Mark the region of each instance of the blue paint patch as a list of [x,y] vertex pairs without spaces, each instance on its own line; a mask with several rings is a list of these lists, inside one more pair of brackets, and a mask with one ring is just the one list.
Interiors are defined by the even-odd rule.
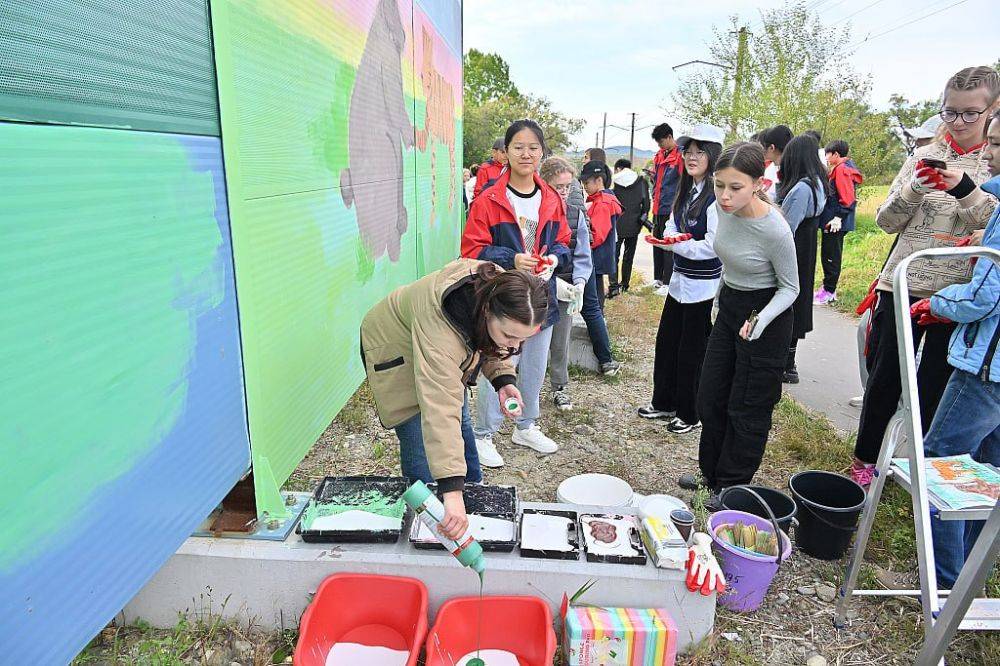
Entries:
[[20,663],[37,664],[67,663],[109,622],[166,561],[249,468],[250,455],[230,232],[220,140],[212,137],[171,136],[188,151],[193,172],[211,174],[214,183],[215,217],[220,236],[212,273],[220,279],[221,297],[207,310],[202,298],[186,304],[199,313],[194,318],[196,341],[186,370],[187,394],[182,413],[172,430],[128,471],[95,490],[75,526],[65,531],[42,555],[0,576],[0,655],[16,655]]
[[448,47],[454,56],[460,60],[462,59],[462,21],[463,15],[462,4],[460,0],[416,0],[415,4],[428,16],[435,28],[439,37]]

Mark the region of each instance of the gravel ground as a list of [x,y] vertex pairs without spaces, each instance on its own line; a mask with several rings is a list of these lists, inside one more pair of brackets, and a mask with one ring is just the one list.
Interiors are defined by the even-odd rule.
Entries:
[[[604,472],[626,479],[638,493],[672,493],[692,502],[692,493],[675,485],[680,473],[697,470],[698,432],[677,436],[666,432],[662,425],[639,418],[634,409],[650,400],[653,341],[662,301],[647,292],[629,293],[608,303],[608,318],[617,356],[626,363],[619,377],[607,378],[574,371],[571,386],[575,410],[561,413],[553,407],[548,386],[543,391],[540,427],[561,446],[559,451],[548,457],[509,443],[510,423],[495,441],[507,464],[499,470],[484,470],[487,483],[514,483],[524,500],[555,501],[556,486],[565,478],[582,472]],[[857,600],[850,615],[850,626],[838,632],[832,625],[833,605],[829,599],[842,575],[842,562],[822,562],[796,551],[777,576],[764,606],[754,614],[740,615],[719,608],[715,635],[681,661],[692,664],[823,664],[911,664],[920,645],[922,627],[918,604],[909,599]],[[364,473],[398,473],[398,453],[393,435],[379,427],[368,396],[363,391],[324,435],[290,480],[290,487],[310,488],[325,474]],[[789,457],[769,453],[755,481],[776,488],[786,487],[788,477],[799,469]],[[789,414],[832,437],[832,430],[786,398],[777,412],[772,441],[781,437],[783,428],[793,429]],[[951,656],[951,663],[983,664],[982,645],[963,640]],[[877,580],[914,585],[913,576],[873,567],[863,571],[866,586]]]
[[[561,413],[554,409],[548,388],[543,392],[542,429],[560,444],[560,451],[548,457],[510,443],[508,427],[496,441],[508,464],[500,470],[485,470],[487,483],[514,483],[523,500],[554,501],[557,484],[567,477],[581,472],[605,472],[626,479],[638,493],[672,493],[692,502],[691,492],[679,490],[676,480],[682,472],[697,470],[697,432],[682,436],[669,435],[660,424],[637,418],[635,408],[649,401],[653,342],[662,300],[646,292],[633,291],[608,303],[608,320],[618,358],[626,363],[622,374],[612,379],[574,371],[571,386],[575,410]],[[796,551],[779,572],[762,609],[742,616],[719,608],[715,634],[679,660],[679,664],[912,664],[922,640],[919,606],[911,599],[857,600],[850,615],[850,626],[838,632],[833,626],[832,596],[842,573],[842,562],[822,562]],[[398,449],[394,435],[380,427],[364,386],[326,431],[286,484],[286,489],[310,490],[326,475],[363,474],[398,474]],[[815,447],[846,446],[827,423],[785,398],[779,406],[767,456],[755,482],[777,488],[786,487],[788,477],[803,466],[795,459],[815,459]],[[128,661],[124,663],[205,663],[206,645],[212,645],[213,664],[270,663],[262,657],[284,642],[280,636],[251,635],[245,630],[236,634],[242,642],[246,638],[257,647],[251,659],[236,656],[247,647],[232,648],[231,632],[218,631],[219,640],[200,643],[200,648],[168,661]],[[949,663],[980,664],[1000,662],[1000,640],[961,638],[949,654]],[[864,586],[890,583],[894,586],[914,586],[912,561],[891,563],[884,557],[885,570],[873,563],[861,571]],[[136,645],[150,636],[127,630],[118,637],[117,654],[135,654]],[[110,641],[97,644],[87,663],[105,663],[97,656],[110,645]],[[828,457],[831,470],[840,462],[840,453]],[[812,453],[795,452],[813,446]]]

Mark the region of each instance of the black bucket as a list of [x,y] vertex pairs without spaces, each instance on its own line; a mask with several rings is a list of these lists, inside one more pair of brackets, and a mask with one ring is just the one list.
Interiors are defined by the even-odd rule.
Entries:
[[790,490],[800,509],[796,534],[796,544],[799,549],[816,558],[827,560],[839,559],[846,553],[857,526],[858,518],[864,508],[866,497],[866,491],[851,479],[841,475],[823,471],[804,471],[793,475],[789,481]]
[[726,509],[742,511],[764,518],[770,518],[765,510],[760,504],[746,489],[749,489],[757,493],[760,497],[770,508],[781,530],[787,534],[791,534],[791,527],[797,511],[796,504],[792,498],[777,490],[761,486],[733,486],[723,490],[719,500]]

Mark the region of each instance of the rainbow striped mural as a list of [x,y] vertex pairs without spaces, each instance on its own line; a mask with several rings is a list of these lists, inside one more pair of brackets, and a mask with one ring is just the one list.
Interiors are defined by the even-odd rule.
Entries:
[[4,371],[0,376],[0,507],[0,652],[28,663],[63,663],[71,659],[127,602],[242,476],[253,468],[259,512],[282,513],[276,492],[361,381],[357,333],[363,313],[385,293],[457,257],[461,225],[461,4],[456,0],[137,0],[127,3],[52,3],[43,15],[33,2],[12,5],[0,41],[0,80],[0,208],[0,270]]

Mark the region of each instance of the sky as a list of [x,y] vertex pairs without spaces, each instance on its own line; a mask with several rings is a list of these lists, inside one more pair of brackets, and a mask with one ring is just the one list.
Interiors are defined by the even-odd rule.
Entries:
[[[752,33],[760,28],[760,12],[787,4],[782,0],[717,0],[713,2],[654,0],[464,0],[464,48],[500,54],[509,64],[511,78],[521,90],[550,98],[555,109],[587,121],[587,127],[575,138],[579,149],[592,145],[606,111],[608,124],[628,128],[632,112],[637,113],[636,148],[655,150],[648,126],[666,120],[676,127],[680,123],[666,111],[681,72],[673,72],[672,66],[696,59],[708,60],[713,25],[727,26],[729,16],[737,15]],[[948,78],[964,66],[993,64],[1000,58],[1000,2],[995,0],[806,0],[827,24],[852,25],[852,41],[844,50],[868,37],[868,41],[846,56],[856,71],[872,76],[871,103],[885,109],[891,93],[902,93],[912,101],[938,97]],[[628,145],[629,131],[608,127],[605,145]],[[977,35],[976,26],[990,28]]]

